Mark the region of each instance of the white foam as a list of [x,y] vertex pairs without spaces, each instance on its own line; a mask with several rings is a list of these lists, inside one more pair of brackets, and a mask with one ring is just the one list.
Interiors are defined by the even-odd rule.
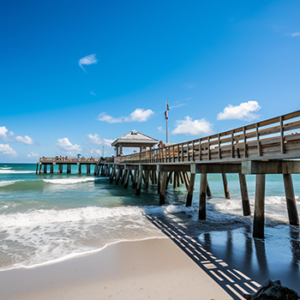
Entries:
[[0,174],[25,174],[32,173],[36,173],[36,171],[25,171],[9,170],[0,170]]
[[76,222],[85,221],[89,221],[87,222],[113,217],[115,218],[125,216],[141,216],[144,210],[142,208],[134,207],[116,207],[112,208],[100,207],[86,207],[82,208],[78,208],[63,210],[53,210],[55,209],[47,210],[37,210],[31,211],[24,213],[17,213],[2,215],[0,221],[0,229],[4,229],[14,227],[28,227],[44,225],[54,223]]
[[44,182],[54,184],[62,184],[60,185],[75,184],[80,183],[93,181],[97,180],[101,180],[101,178],[88,177],[84,177],[82,178],[74,178],[56,179],[43,179]]
[[17,182],[23,181],[25,180],[12,180],[10,181],[0,181],[0,187],[11,185]]

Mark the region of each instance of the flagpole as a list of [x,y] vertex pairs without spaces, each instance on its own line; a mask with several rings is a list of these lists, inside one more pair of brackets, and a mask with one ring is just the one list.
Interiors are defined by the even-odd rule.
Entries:
[[[166,143],[168,143],[168,117],[166,117]],[[166,99],[166,114],[168,111],[168,103]]]

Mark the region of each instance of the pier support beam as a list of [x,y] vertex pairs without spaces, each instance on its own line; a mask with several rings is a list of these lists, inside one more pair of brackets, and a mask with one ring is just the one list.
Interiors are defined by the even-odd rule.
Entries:
[[37,162],[36,170],[36,174],[38,174],[39,164]]
[[115,174],[115,167],[113,167],[112,170],[110,178],[110,183],[113,183],[113,179]]
[[78,174],[81,174],[81,164],[79,162],[78,167]]
[[249,200],[247,187],[246,178],[245,174],[239,174],[239,178],[241,195],[243,211],[243,215],[246,216],[250,216],[251,214],[251,212]]
[[210,188],[208,181],[207,182],[206,190],[207,196],[208,197],[212,197],[211,191]]
[[71,164],[67,164],[67,174],[70,174],[71,172]]
[[143,175],[143,170],[141,165],[139,168],[137,181],[136,194],[136,195],[140,195],[142,183]]
[[202,173],[201,175],[200,186],[199,204],[199,219],[201,220],[205,220],[206,218],[206,198],[207,180],[207,175],[206,173]]
[[265,199],[265,174],[257,174],[256,177],[256,182],[255,201],[255,205],[253,229],[253,237],[258,238],[264,238],[264,219]]
[[124,185],[124,189],[127,189],[128,187],[129,180],[130,170],[128,169],[129,170],[125,170],[125,174],[124,178],[125,176]]
[[87,164],[86,166],[87,170],[87,174],[90,174],[90,164]]
[[227,178],[225,173],[222,173],[222,177],[224,189],[225,198],[228,199],[230,199],[229,187],[228,186]]
[[285,188],[286,200],[288,214],[289,220],[289,224],[292,225],[299,226],[299,220],[296,203],[294,192],[292,177],[292,175],[290,174],[283,174],[284,184]]
[[53,171],[54,167],[53,162],[50,166],[50,174],[53,174]]
[[195,176],[197,174],[191,174],[190,181],[188,188],[188,192],[187,197],[186,204],[187,208],[189,206],[191,206],[192,202],[194,188]]
[[120,178],[122,170],[120,168],[119,170],[118,168],[117,173],[115,181],[115,184],[118,185],[119,183]]
[[58,174],[62,174],[63,170],[63,166],[64,165],[60,164],[58,166]]
[[158,172],[157,186],[157,190],[158,194],[160,194],[161,186],[161,173],[159,170]]
[[44,164],[44,174],[47,174],[47,164]]
[[40,164],[39,167],[39,174],[43,173],[42,172],[42,164]]
[[161,205],[165,204],[165,197],[166,185],[168,176],[168,172],[158,172],[163,174],[161,176],[162,178],[160,188],[160,200],[159,204]]

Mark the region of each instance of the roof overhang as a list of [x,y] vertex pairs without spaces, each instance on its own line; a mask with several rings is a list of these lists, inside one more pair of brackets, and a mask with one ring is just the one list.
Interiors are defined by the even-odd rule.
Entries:
[[116,147],[120,146],[125,147],[131,147],[152,146],[156,145],[160,141],[156,140],[151,141],[143,140],[131,140],[125,139],[127,140],[115,140],[111,145],[111,146]]

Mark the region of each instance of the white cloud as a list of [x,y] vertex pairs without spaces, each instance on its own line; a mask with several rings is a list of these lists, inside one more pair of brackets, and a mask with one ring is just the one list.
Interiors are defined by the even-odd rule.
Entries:
[[79,65],[84,71],[85,72],[87,71],[83,68],[83,64],[84,65],[96,64],[98,60],[96,58],[96,54],[91,54],[93,55],[89,55],[84,57],[79,60]]
[[95,135],[90,134],[86,135],[89,137],[91,143],[100,145],[102,142],[99,136],[97,135],[99,134],[93,134]]
[[94,156],[101,156],[101,151],[98,149],[92,149],[91,151],[90,149],[90,153]]
[[253,101],[249,101],[247,102],[241,103],[241,104],[237,106],[233,106],[230,104],[226,107],[224,108],[223,112],[221,112],[217,115],[217,119],[220,120],[225,120],[234,119],[250,121],[257,118],[259,116],[258,115],[251,113],[257,111],[261,108],[258,103],[259,102]]
[[96,96],[96,94],[92,91],[89,93],[94,96]]
[[195,120],[193,121],[189,116],[185,116],[185,120],[177,120],[175,125],[176,127],[172,132],[172,134],[177,135],[175,134],[195,135],[210,134],[212,131],[212,124],[207,121],[204,119]]
[[40,156],[36,153],[31,152],[31,153],[26,156],[29,158],[39,157]]
[[98,116],[98,120],[100,121],[104,121],[110,123],[132,122],[142,122],[147,121],[154,112],[152,110],[148,109],[146,110],[138,108],[129,115],[129,117],[124,117],[124,116],[117,118],[115,118],[106,114],[107,113],[102,113]]
[[288,34],[292,37],[295,37],[300,36],[300,32],[296,32]]
[[23,136],[16,136],[16,141],[24,143],[30,145],[34,144],[34,142],[30,137],[26,135],[27,136],[21,137]]
[[162,133],[166,132],[163,130],[162,126],[158,126],[160,127],[157,127],[158,131]]
[[78,152],[82,151],[81,150],[81,146],[76,144],[73,145],[69,140],[68,138],[60,138],[62,139],[58,139],[56,145],[62,149],[68,151],[69,151],[70,155],[75,155],[73,151]]
[[2,138],[6,138],[6,134],[8,131],[8,130],[5,126],[1,126],[3,127],[0,127],[0,135]]
[[7,154],[13,156],[17,156],[17,154],[15,150],[11,148],[8,144],[0,144],[0,152],[4,153],[2,154]]
[[102,143],[104,144],[102,145],[110,146],[111,148],[111,143],[115,140],[111,139],[106,139],[104,138]]
[[111,146],[111,143],[115,140],[111,139],[104,139],[106,138],[101,139],[98,134],[88,134],[87,136],[89,137],[90,141],[90,143],[100,145]]

